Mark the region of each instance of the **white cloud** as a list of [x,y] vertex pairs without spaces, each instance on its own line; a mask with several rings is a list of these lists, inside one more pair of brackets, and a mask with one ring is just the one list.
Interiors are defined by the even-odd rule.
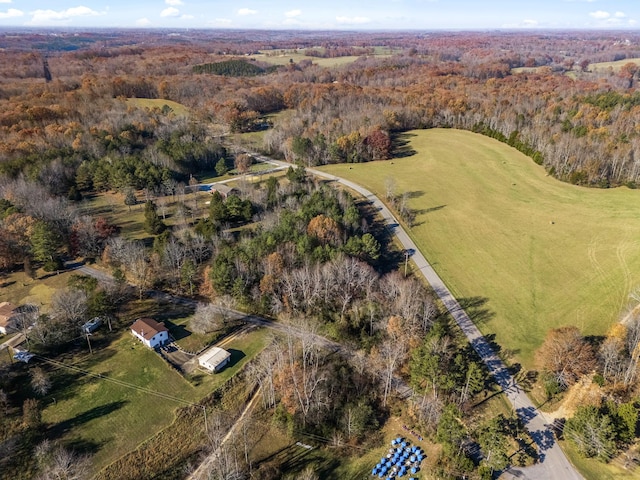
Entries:
[[184,4],[182,0],[165,0],[165,2],[167,5],[176,6],[182,5]]
[[618,18],[625,18],[627,16],[624,12],[618,11],[616,12],[615,13],[615,17]]
[[302,13],[302,11],[298,9],[293,9],[295,10],[288,11],[284,13],[285,17],[290,18],[296,17],[301,15]]
[[54,23],[66,22],[75,17],[97,16],[105,14],[103,12],[99,12],[84,6],[79,6],[60,11],[40,9],[29,13],[32,15],[30,24],[43,25]]
[[232,23],[232,20],[225,18],[215,18],[214,21],[214,23],[224,25],[228,25]]
[[242,8],[238,10],[237,14],[241,16],[252,15],[254,15],[258,13],[258,11],[247,8]]
[[341,24],[363,24],[371,22],[371,19],[367,17],[358,16],[354,17],[338,16],[337,18],[336,16],[336,21]]
[[183,14],[180,18],[183,20],[190,20],[194,18],[194,16],[189,14]]
[[290,26],[295,25],[293,26],[298,26],[302,25],[302,22],[295,18],[285,18],[282,22],[283,25],[287,25]]
[[23,14],[25,13],[20,10],[11,8],[6,12],[0,12],[0,19],[11,18],[19,17],[25,15]]
[[180,14],[179,10],[173,7],[169,7],[161,11],[160,16],[163,17],[176,17]]
[[151,21],[145,17],[146,18],[141,18],[137,20],[136,21],[136,25],[142,27],[150,26],[151,25]]
[[599,10],[594,12],[590,12],[589,14],[592,18],[601,20],[602,19],[606,19],[610,17],[610,13],[605,11]]
[[12,3],[12,0],[0,0],[0,3]]

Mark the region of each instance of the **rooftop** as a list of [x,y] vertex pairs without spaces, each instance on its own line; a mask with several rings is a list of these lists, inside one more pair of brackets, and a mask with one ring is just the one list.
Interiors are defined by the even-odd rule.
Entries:
[[168,329],[162,324],[158,322],[151,318],[138,318],[131,327],[131,330],[137,333],[147,340],[150,340],[157,334],[164,331],[168,331]]
[[227,359],[231,354],[227,351],[221,348],[217,347],[213,347],[203,352],[199,357],[199,361],[202,363],[208,363],[214,366],[218,365]]

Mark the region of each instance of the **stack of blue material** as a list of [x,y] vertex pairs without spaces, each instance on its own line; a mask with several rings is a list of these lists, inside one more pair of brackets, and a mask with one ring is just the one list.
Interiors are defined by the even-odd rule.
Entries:
[[[391,441],[391,447],[388,452],[372,470],[371,474],[381,479],[392,480],[396,477],[403,477],[409,473],[413,475],[417,474],[420,470],[420,465],[426,456],[423,450],[419,447],[410,445],[410,442],[402,437],[397,437]],[[412,480],[418,479],[408,479]]]

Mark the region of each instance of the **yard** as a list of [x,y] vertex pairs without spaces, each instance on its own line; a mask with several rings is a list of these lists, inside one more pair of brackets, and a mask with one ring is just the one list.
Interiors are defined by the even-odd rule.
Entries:
[[50,365],[46,367],[52,371],[54,380],[53,389],[44,399],[43,421],[48,424],[51,438],[60,438],[94,454],[92,461],[96,471],[136,448],[140,443],[171,423],[177,408],[198,402],[240,370],[248,360],[257,354],[264,346],[266,332],[260,330],[239,338],[226,347],[235,355],[229,367],[217,375],[201,374],[189,382],[162,360],[159,355],[144,346],[126,331],[109,346],[90,355],[74,358],[71,364],[74,369]]

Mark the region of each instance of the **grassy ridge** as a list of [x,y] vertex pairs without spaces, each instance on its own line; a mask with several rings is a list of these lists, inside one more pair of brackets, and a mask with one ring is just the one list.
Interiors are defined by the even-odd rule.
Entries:
[[133,105],[137,107],[153,109],[154,108],[158,108],[162,110],[164,107],[168,107],[173,112],[177,115],[182,116],[187,116],[189,112],[188,108],[181,104],[171,100],[159,99],[133,98],[128,98],[126,103]]
[[640,284],[640,192],[628,189],[596,190],[566,184],[545,175],[545,171],[521,153],[495,140],[465,131],[434,129],[407,133],[406,139],[416,154],[384,162],[328,166],[323,169],[357,182],[384,197],[386,178],[394,178],[398,193],[411,192],[410,206],[419,212],[410,234],[458,299],[476,299],[477,320],[482,331],[495,334],[498,344],[516,354],[515,359],[532,368],[534,350],[540,345],[548,329],[568,324],[578,325],[586,334],[602,334],[627,309],[629,292]]

